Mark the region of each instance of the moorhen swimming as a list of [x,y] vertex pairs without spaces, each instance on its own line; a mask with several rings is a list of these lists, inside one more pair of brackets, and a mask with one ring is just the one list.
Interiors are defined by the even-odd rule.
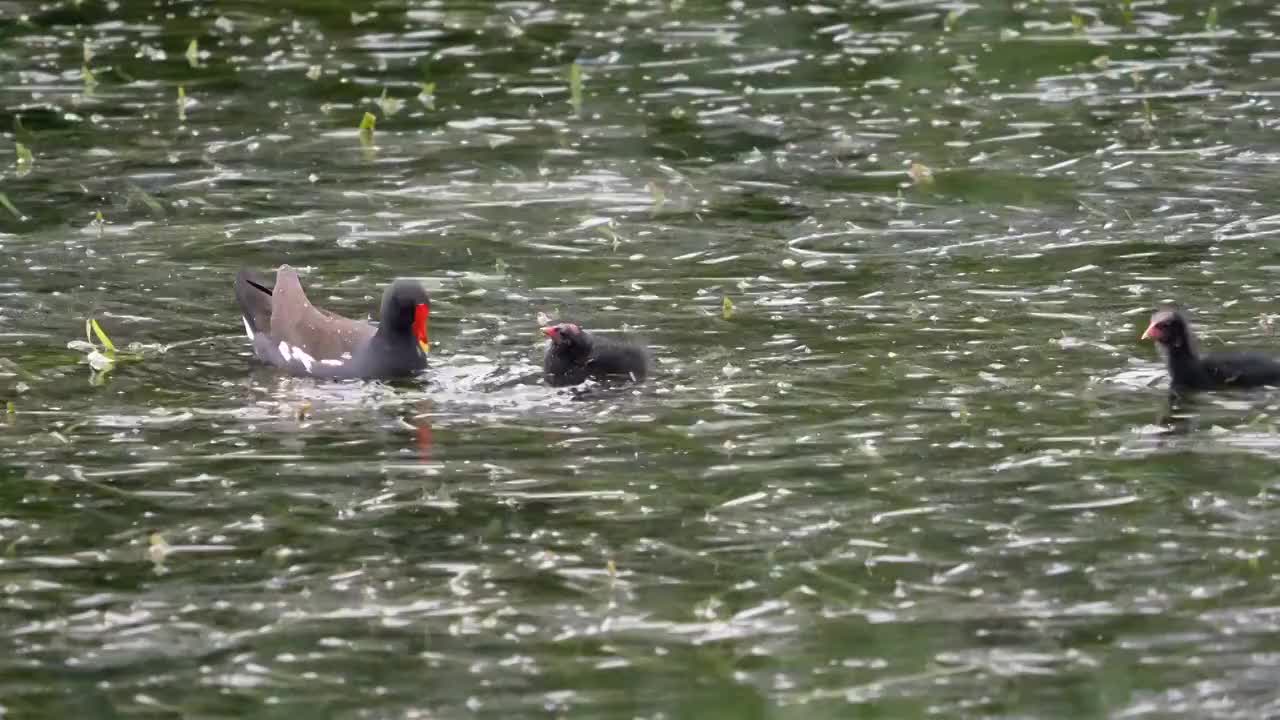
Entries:
[[1280,384],[1280,362],[1256,352],[1228,352],[1200,355],[1194,335],[1184,314],[1175,309],[1162,309],[1153,314],[1150,324],[1140,339],[1153,339],[1166,361],[1171,380],[1170,389],[1174,395],[1195,391],[1248,388]]
[[430,302],[427,292],[417,281],[396,278],[384,291],[378,326],[336,315],[312,305],[305,295],[296,270],[284,264],[277,271],[274,284],[269,284],[262,275],[241,269],[235,280],[235,294],[242,313],[245,330],[259,359],[297,375],[339,379],[400,377],[414,374],[426,367],[427,329]]
[[650,358],[646,349],[633,341],[596,335],[586,331],[574,323],[561,322],[541,327],[542,332],[551,340],[545,351],[543,368],[546,381],[553,387],[577,385],[588,379],[603,382],[629,379],[635,381],[645,379]]

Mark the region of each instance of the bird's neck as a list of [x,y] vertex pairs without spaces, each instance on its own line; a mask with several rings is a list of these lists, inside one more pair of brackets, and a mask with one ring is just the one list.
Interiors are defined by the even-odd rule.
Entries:
[[388,320],[384,318],[377,328],[375,336],[389,348],[410,348],[415,351],[419,350],[418,340],[414,334],[412,326]]
[[377,334],[388,339],[399,339],[412,337],[412,327],[400,327],[395,324],[384,319],[379,325],[377,329]]
[[1163,348],[1167,365],[1173,385],[1193,386],[1201,383],[1205,372],[1200,358],[1193,344],[1189,342],[1185,342],[1174,347]]

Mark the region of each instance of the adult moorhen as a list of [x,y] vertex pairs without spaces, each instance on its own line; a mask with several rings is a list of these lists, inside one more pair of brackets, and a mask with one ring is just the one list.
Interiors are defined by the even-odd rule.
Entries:
[[269,284],[263,276],[248,270],[240,270],[235,281],[235,294],[243,316],[245,330],[259,359],[297,375],[339,379],[366,378],[387,378],[411,375],[426,367],[427,329],[430,302],[427,292],[417,281],[396,278],[383,293],[379,326],[342,317],[312,305],[305,295],[296,270],[284,264],[277,271],[274,284]]
[[561,322],[546,325],[540,329],[551,340],[545,351],[543,367],[545,380],[554,388],[576,385],[590,379],[600,382],[633,380],[638,381],[646,377],[650,356],[645,348],[634,341],[597,335],[586,331],[576,323]]
[[1176,309],[1161,309],[1153,314],[1150,324],[1140,339],[1153,339],[1166,361],[1171,380],[1170,389],[1173,396],[1196,391],[1260,387],[1280,384],[1280,362],[1256,352],[1230,352],[1199,355],[1195,337],[1184,314]]

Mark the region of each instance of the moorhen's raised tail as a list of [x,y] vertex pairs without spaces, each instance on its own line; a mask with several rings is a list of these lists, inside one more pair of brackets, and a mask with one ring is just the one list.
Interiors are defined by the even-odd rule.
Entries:
[[1264,386],[1280,386],[1280,362],[1257,352],[1228,352],[1200,355],[1195,337],[1185,315],[1177,309],[1162,309],[1153,314],[1150,324],[1140,339],[1153,339],[1166,362],[1171,379],[1170,390],[1175,395],[1197,391],[1252,388]]
[[647,375],[650,358],[646,349],[634,341],[597,335],[586,331],[574,323],[560,322],[541,328],[550,341],[545,353],[543,366],[544,376],[549,385],[556,387],[576,385],[590,379],[599,382],[641,380]]
[[417,281],[396,278],[384,291],[378,326],[339,316],[312,305],[305,295],[296,271],[285,264],[278,269],[274,283],[249,270],[240,270],[235,281],[235,294],[243,316],[245,330],[259,359],[297,375],[339,379],[400,377],[414,374],[426,367],[427,329],[430,302],[427,292]]

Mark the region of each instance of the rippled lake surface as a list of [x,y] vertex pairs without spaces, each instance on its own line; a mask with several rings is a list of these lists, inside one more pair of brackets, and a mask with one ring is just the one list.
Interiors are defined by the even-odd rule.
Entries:
[[[1280,272],[1279,11],[1270,2],[768,2],[691,0],[183,3],[0,0],[0,343],[0,716],[17,718],[208,717],[1005,718],[1260,718],[1280,714],[1278,394],[1214,395],[1170,412],[1155,349],[1137,341],[1153,305],[1174,300],[1193,311],[1205,345],[1272,348]],[[431,371],[406,383],[335,383],[285,377],[252,361],[230,287],[236,270],[296,265],[317,304],[367,318],[391,277],[419,276],[433,293]],[[539,384],[539,311],[646,339],[659,361],[649,383],[579,396]],[[121,351],[111,370],[88,364],[87,318],[95,318]]]

